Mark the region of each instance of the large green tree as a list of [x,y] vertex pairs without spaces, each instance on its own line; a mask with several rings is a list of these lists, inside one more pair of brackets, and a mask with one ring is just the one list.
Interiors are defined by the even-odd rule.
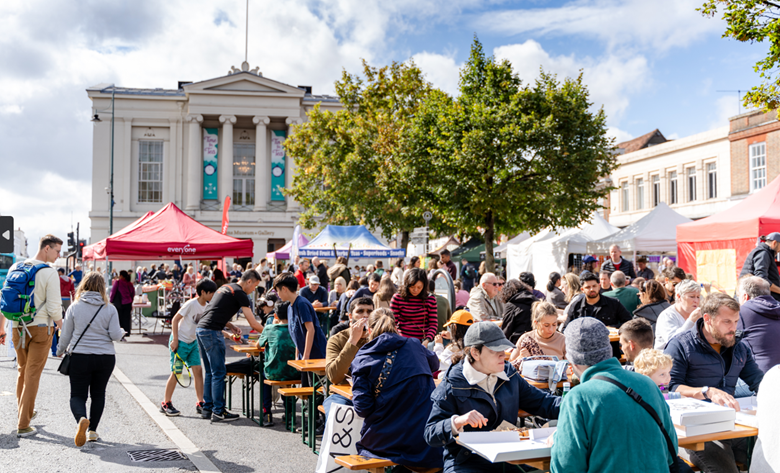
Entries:
[[[407,243],[410,230],[423,224],[421,215],[424,211],[416,194],[409,189],[415,182],[399,182],[401,171],[394,160],[405,142],[402,138],[408,131],[412,118],[432,88],[414,62],[396,63],[380,68],[373,67],[363,61],[363,77],[344,71],[340,80],[335,83],[335,89],[343,106],[342,110],[335,112],[323,110],[317,105],[308,115],[308,121],[297,128],[295,133],[285,143],[286,150],[295,161],[297,169],[291,188],[284,193],[296,199],[305,209],[301,216],[302,226],[312,228],[322,221],[329,224],[364,224],[374,230],[381,230],[385,237],[390,238],[402,232],[404,249]],[[439,221],[438,228],[444,229]]]
[[777,70],[780,65],[780,1],[760,0],[706,0],[698,10],[708,17],[714,17],[720,9],[727,26],[723,36],[732,38],[742,42],[758,43],[769,42],[769,51],[766,56],[755,64],[754,69],[761,77],[762,83],[754,87],[743,97],[743,102],[746,107],[758,107],[767,111],[777,109],[780,104],[780,78],[777,74]]
[[575,226],[588,219],[610,189],[599,182],[616,167],[613,139],[607,137],[606,117],[603,109],[593,110],[581,76],[559,82],[555,76],[543,72],[533,85],[524,85],[513,71],[510,63],[485,56],[481,43],[475,37],[469,59],[460,73],[459,96],[454,98],[435,90],[430,93],[416,115],[408,140],[411,144],[400,148],[405,153],[396,160],[404,181],[415,182],[414,189],[444,223],[465,232],[483,231],[486,244],[486,267],[493,269],[493,240],[497,234],[516,234],[524,231],[535,232],[547,227]]

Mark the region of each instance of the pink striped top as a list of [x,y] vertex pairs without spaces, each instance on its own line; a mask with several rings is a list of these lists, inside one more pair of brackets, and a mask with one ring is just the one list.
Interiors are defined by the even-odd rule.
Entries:
[[415,338],[421,340],[425,338],[433,340],[437,332],[438,325],[437,310],[437,302],[435,296],[429,294],[427,299],[423,300],[418,298],[402,298],[399,294],[395,294],[391,299],[390,307],[394,314],[398,330],[401,335],[410,338]]

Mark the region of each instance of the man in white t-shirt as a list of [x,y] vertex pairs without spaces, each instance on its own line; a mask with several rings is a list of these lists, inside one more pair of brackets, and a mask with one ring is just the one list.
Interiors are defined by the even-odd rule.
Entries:
[[177,416],[181,413],[172,405],[172,396],[177,383],[174,371],[175,354],[177,353],[184,363],[191,368],[195,384],[195,390],[198,401],[196,408],[197,413],[201,414],[204,403],[203,396],[204,382],[196,333],[197,324],[215,293],[217,289],[216,283],[206,278],[202,278],[196,285],[197,297],[190,300],[183,305],[171,321],[172,332],[169,340],[171,367],[171,374],[166,385],[164,400],[161,404],[160,411],[169,416]]

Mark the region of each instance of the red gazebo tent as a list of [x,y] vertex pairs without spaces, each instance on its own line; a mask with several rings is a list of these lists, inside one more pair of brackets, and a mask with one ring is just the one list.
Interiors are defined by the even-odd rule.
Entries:
[[224,235],[198,222],[183,212],[174,203],[170,203],[156,213],[150,212],[128,226],[101,241],[85,247],[83,251],[84,260],[140,261],[138,260],[216,260],[228,257],[253,257],[253,241],[248,239],[240,239]]
[[758,237],[776,231],[780,231],[780,176],[762,189],[730,208],[712,216],[694,222],[678,225],[677,232],[678,265],[687,272],[692,273],[698,281],[716,281],[727,290],[735,289],[737,277],[749,252],[756,246]]

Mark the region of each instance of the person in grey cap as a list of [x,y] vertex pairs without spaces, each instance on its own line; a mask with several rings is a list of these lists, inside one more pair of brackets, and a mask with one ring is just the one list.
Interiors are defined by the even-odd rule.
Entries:
[[304,287],[299,291],[299,295],[310,302],[315,308],[318,308],[327,306],[328,294],[325,288],[321,286],[319,277],[315,275],[311,275],[308,280],[308,285]]
[[[565,333],[567,351],[566,355],[581,383],[565,397],[558,422],[551,454],[551,473],[634,471],[668,473],[673,462],[679,462],[677,455],[677,438],[667,405],[661,392],[650,378],[624,369],[612,354],[608,329],[602,322],[592,317],[584,317],[572,321]],[[622,389],[601,377],[617,381],[635,392],[655,411],[672,442],[673,456],[660,427],[646,410]]]
[[496,323],[487,321],[473,324],[466,333],[463,342],[465,349],[463,353],[453,356],[452,364],[441,382],[431,395],[433,405],[425,430],[425,440],[431,447],[444,447],[444,473],[455,472],[462,473],[503,472],[505,464],[492,463],[456,443],[455,436],[464,431],[492,431],[504,422],[516,425],[519,409],[549,419],[558,419],[561,398],[529,385],[506,360],[506,351],[514,347]]
[[780,274],[775,263],[776,254],[780,246],[780,233],[774,231],[768,235],[760,237],[760,241],[756,247],[749,253],[744,263],[740,274],[740,278],[746,275],[752,275],[762,278],[770,284],[771,296],[780,302]]

